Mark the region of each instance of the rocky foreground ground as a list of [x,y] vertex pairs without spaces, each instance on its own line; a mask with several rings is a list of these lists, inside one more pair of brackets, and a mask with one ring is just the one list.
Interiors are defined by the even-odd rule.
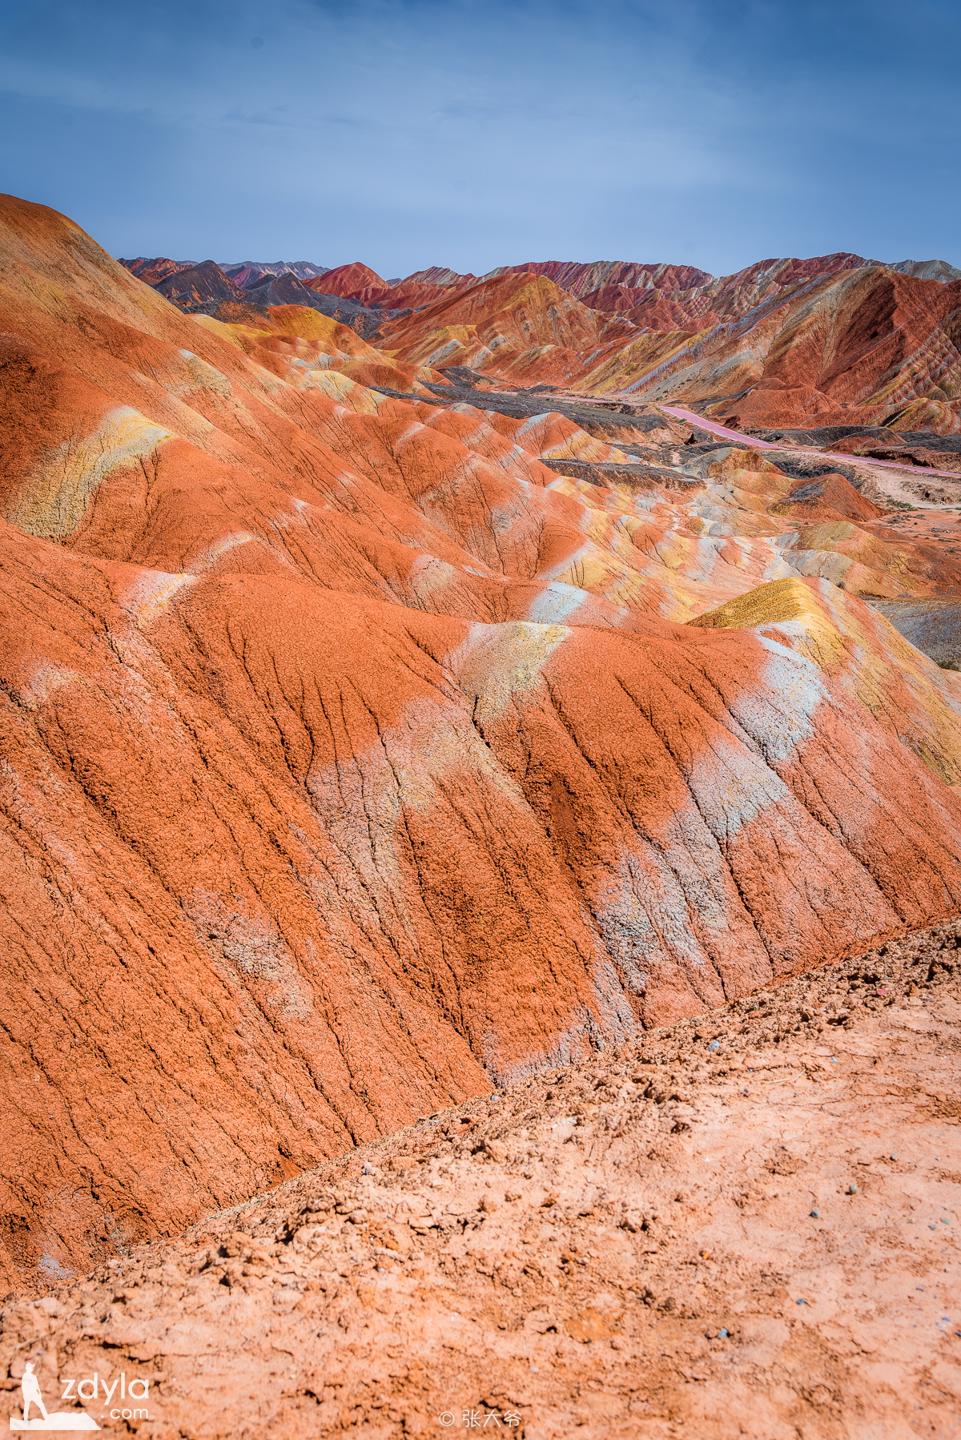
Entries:
[[101,1399],[86,1408],[108,1429],[154,1437],[422,1437],[478,1431],[546,1440],[561,1436],[891,1440],[961,1436],[961,988],[961,921],[811,974],[645,1038],[623,1049],[440,1114],[197,1226],[176,1243],[147,1247],[43,1298],[9,1300],[1,1319],[0,1385],[12,1410],[25,1361],[33,1359],[49,1402],[72,1376],[149,1379],[148,1417],[113,1418]]

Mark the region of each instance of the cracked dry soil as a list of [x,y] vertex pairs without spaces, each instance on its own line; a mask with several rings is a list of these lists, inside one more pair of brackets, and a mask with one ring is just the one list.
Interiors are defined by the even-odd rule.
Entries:
[[198,1225],[174,1243],[157,1243],[39,1299],[9,1301],[1,1320],[0,1373],[12,1407],[26,1359],[52,1391],[57,1376],[124,1372],[150,1378],[149,1419],[104,1424],[147,1437],[395,1437],[469,1433],[688,1440],[946,1440],[961,1433],[961,1165],[957,1146],[961,1069],[961,921],[803,976],[576,1065],[441,1113]]

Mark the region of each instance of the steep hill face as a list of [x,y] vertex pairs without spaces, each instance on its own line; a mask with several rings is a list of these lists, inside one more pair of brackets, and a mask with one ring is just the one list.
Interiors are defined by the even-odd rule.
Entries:
[[[957,924],[797,980],[592,1060],[447,1111],[205,1223],[173,1245],[156,1245],[34,1303],[7,1303],[0,1320],[0,1385],[12,1410],[25,1360],[31,1356],[49,1403],[73,1376],[141,1377],[137,1433],[155,1440],[270,1434],[383,1437],[478,1430],[545,1440],[572,1433],[594,1440],[730,1440],[731,1435],[837,1440],[854,1434],[900,1440],[952,1435],[961,1401],[958,1214],[961,1186],[953,1161],[961,1050]],[[102,1394],[86,1409],[105,1420]]]
[[[172,271],[159,281],[156,287],[162,295],[183,310],[188,312],[213,309],[224,303],[242,299],[242,291],[213,260],[208,260],[198,264]],[[146,278],[148,272],[141,272],[140,278]]]
[[[789,424],[792,416],[806,414],[808,423],[904,424],[906,428],[919,428],[911,408],[922,398],[942,406],[941,423],[930,428],[956,428],[961,387],[961,282],[939,283],[876,268],[849,268],[755,302],[749,290],[735,302],[741,318],[733,322],[722,320],[703,330],[662,336],[656,345],[645,335],[605,358],[586,378],[586,389],[623,390],[648,398],[682,398],[711,412],[754,426]],[[711,319],[725,314],[717,295],[712,297]]]
[[547,277],[510,272],[464,289],[449,286],[436,302],[384,326],[381,337],[382,347],[408,361],[438,365],[463,365],[523,383],[564,380],[583,366],[584,356],[626,341],[628,327],[581,304]]
[[388,290],[388,283],[368,266],[358,262],[338,266],[327,271],[321,276],[316,278],[320,283],[316,283],[314,288],[321,289],[328,294],[332,294],[366,303],[377,300]]
[[[961,908],[960,687],[852,593],[899,568],[922,593],[938,573],[929,546],[874,531],[871,510],[807,528],[772,514],[773,505],[801,505],[788,474],[731,446],[684,447],[682,423],[650,413],[658,438],[645,463],[562,416],[518,418],[436,400],[434,375],[304,307],[236,308],[229,320],[181,314],[56,213],[7,199],[0,203],[0,433],[0,885],[5,956],[0,1043],[4,1271],[29,1283],[191,1221],[441,1106],[582,1055]],[[614,336],[616,326],[541,277],[509,275],[454,297],[429,322],[532,365]],[[553,464],[615,467],[610,484],[559,472]],[[824,505],[857,511],[857,500],[835,483]],[[625,414],[614,438],[641,448]]]
[[[577,298],[583,299],[603,286],[622,286],[634,289],[653,287],[670,290],[685,289],[705,284],[713,278],[708,273],[691,266],[659,263],[653,264],[619,261],[600,261],[588,263],[556,261],[522,263],[505,268],[507,273],[518,272],[539,274],[545,276]],[[504,272],[494,270],[493,277]]]

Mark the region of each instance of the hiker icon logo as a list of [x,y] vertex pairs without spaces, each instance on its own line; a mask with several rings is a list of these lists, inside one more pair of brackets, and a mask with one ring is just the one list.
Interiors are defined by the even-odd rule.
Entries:
[[48,1410],[44,1400],[34,1360],[25,1363],[21,1383],[21,1413],[14,1413],[9,1422],[10,1430],[16,1433],[35,1432],[55,1433],[99,1431],[108,1422],[148,1420],[151,1416],[146,1404],[149,1399],[150,1379],[137,1375],[128,1376],[126,1372],[107,1378],[96,1372],[62,1381],[61,1401],[77,1406],[88,1406],[100,1416],[98,1420],[86,1409],[79,1408]]
[[25,1363],[21,1384],[22,1415],[12,1415],[9,1424],[13,1432],[88,1432],[100,1430],[99,1424],[85,1410],[64,1410],[49,1412],[44,1402],[34,1363],[29,1361]]

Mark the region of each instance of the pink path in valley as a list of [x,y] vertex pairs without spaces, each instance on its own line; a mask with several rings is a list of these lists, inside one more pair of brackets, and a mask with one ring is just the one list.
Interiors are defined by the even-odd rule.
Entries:
[[957,480],[961,480],[961,472],[914,466],[893,461],[872,458],[798,445],[780,444],[745,434],[727,426],[700,416],[686,407],[662,404],[660,408],[663,412],[723,439],[754,449],[800,451],[808,455],[834,462],[842,461],[895,470],[919,478],[926,476]]

